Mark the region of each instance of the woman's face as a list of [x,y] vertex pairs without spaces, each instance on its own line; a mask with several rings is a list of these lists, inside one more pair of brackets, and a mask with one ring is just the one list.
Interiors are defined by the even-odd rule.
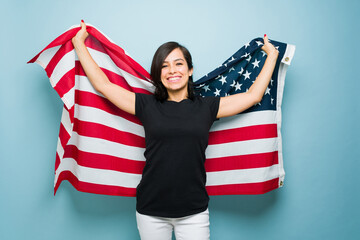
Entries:
[[186,61],[181,50],[178,48],[176,48],[167,56],[163,63],[161,73],[161,81],[165,87],[169,91],[187,91],[187,86],[189,78],[192,75],[193,69],[189,69]]

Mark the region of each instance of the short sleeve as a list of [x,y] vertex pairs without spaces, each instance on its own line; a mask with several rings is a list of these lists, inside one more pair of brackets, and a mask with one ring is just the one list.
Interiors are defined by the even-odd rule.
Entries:
[[209,108],[211,113],[211,117],[214,122],[218,113],[220,100],[220,97],[210,96],[206,96],[202,98],[206,104],[207,104]]
[[153,100],[153,96],[151,95],[140,93],[135,93],[135,116],[136,116],[141,120],[143,116],[145,107],[149,102]]

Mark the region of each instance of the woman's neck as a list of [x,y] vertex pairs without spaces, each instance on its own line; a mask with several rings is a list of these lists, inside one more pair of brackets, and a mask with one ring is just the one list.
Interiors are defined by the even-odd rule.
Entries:
[[179,102],[181,101],[188,98],[188,93],[184,91],[180,92],[169,92],[168,90],[168,99],[166,100],[171,101]]

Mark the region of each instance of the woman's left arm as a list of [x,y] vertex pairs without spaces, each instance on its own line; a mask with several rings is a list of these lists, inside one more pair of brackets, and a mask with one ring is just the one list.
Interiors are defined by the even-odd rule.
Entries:
[[243,111],[260,102],[270,81],[272,75],[275,67],[278,56],[278,52],[272,44],[268,42],[268,38],[265,34],[264,39],[264,44],[261,49],[267,53],[267,57],[262,69],[257,78],[247,92],[235,94],[230,96],[222,97],[220,99],[220,103],[217,118],[220,118],[235,115]]

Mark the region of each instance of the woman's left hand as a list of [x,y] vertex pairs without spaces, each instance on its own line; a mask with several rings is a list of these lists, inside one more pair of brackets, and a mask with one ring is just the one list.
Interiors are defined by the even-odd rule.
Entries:
[[270,43],[266,34],[264,36],[264,44],[261,48],[262,50],[266,52],[267,55],[278,55],[278,50]]

